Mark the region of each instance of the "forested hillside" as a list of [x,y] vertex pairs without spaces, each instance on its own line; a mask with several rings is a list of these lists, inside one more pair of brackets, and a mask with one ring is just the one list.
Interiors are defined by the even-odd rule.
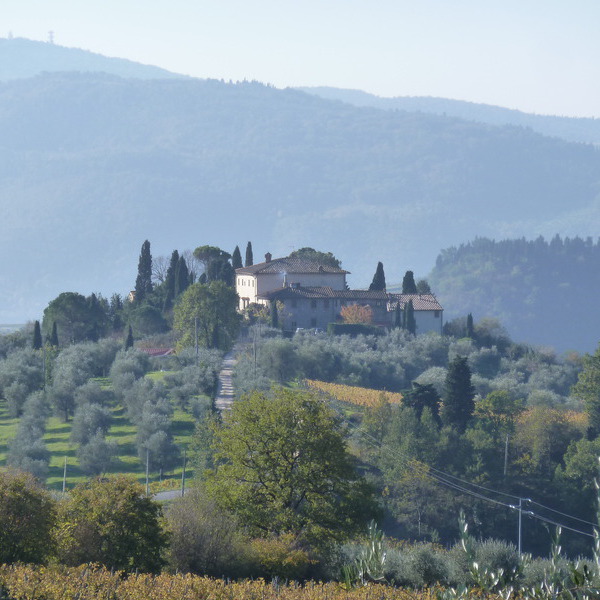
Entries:
[[299,246],[328,247],[352,273],[350,284],[355,287],[368,284],[378,259],[385,264],[388,281],[398,280],[408,267],[423,275],[430,269],[440,248],[463,242],[466,230],[489,236],[501,233],[513,236],[572,231],[590,235],[598,208],[595,200],[600,172],[600,157],[593,147],[551,139],[520,128],[487,126],[441,116],[353,107],[291,90],[278,90],[256,83],[228,84],[220,81],[119,79],[110,75],[62,73],[0,84],[0,201],[4,227],[0,242],[1,255],[15,257],[0,266],[0,287],[4,291],[0,322],[18,322],[38,315],[49,299],[64,291],[126,293],[133,285],[132,269],[141,239],[152,239],[156,255],[171,253],[172,247],[191,248],[216,240],[226,249],[251,236],[258,257],[268,250],[277,257]]
[[562,351],[570,349],[591,351],[597,346],[600,327],[600,315],[597,309],[600,285],[597,274],[600,269],[600,242],[590,239],[556,237],[549,242],[540,237],[532,242],[523,239],[496,241],[481,237],[469,243],[447,249],[440,254],[430,277],[431,283],[448,310],[449,317],[471,313],[478,318],[489,316],[500,318],[516,339],[533,343],[551,345]]
[[524,127],[545,135],[561,138],[568,141],[600,144],[600,120],[593,118],[580,118],[546,115],[530,114],[517,110],[465,101],[434,97],[380,97],[359,90],[343,89],[328,87],[308,87],[299,89],[323,98],[342,101],[358,107],[368,107],[391,110],[415,111],[432,114],[449,116],[498,126],[509,125]]

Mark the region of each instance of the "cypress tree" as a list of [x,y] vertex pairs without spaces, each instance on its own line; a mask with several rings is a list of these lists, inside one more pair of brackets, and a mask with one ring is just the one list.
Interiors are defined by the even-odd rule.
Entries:
[[250,241],[247,244],[245,256],[245,262],[244,267],[248,267],[253,265],[253,256],[252,245]]
[[474,327],[473,318],[471,313],[470,312],[467,316],[466,327],[466,337],[473,339],[474,339]]
[[135,303],[139,305],[144,302],[153,291],[152,278],[152,258],[150,250],[150,242],[146,239],[142,246],[139,259],[138,268],[138,273],[135,285]]
[[125,342],[124,347],[125,351],[133,347],[134,343],[132,328],[130,324],[128,328],[128,333]]
[[370,291],[386,291],[386,284],[384,271],[382,262],[378,262],[375,274],[369,288]]
[[402,286],[402,294],[414,294],[418,293],[416,283],[415,283],[413,271],[406,271],[403,279]]
[[276,301],[271,301],[270,306],[271,325],[274,329],[279,327],[278,318],[278,312],[277,308]]
[[231,261],[233,269],[237,269],[243,267],[241,255],[239,248],[240,247],[236,245],[232,255]]
[[174,297],[177,297],[186,290],[189,286],[190,279],[188,267],[184,257],[180,255],[177,267],[175,281]]
[[467,362],[467,358],[459,356],[450,362],[445,382],[445,389],[444,400],[442,410],[442,419],[445,425],[449,425],[457,429],[460,433],[464,433],[466,427],[474,412],[474,398],[475,394],[473,386],[471,382],[471,372]]
[[174,250],[171,256],[169,266],[166,273],[165,280],[165,285],[167,292],[170,292],[172,299],[175,295],[176,277],[179,260],[179,254],[177,250]]
[[403,325],[406,330],[413,335],[416,335],[416,323],[414,315],[414,309],[413,304],[411,299],[405,305],[404,310],[403,321]]
[[43,344],[42,339],[40,324],[38,320],[34,321],[33,342],[33,349],[37,350],[41,349]]
[[402,314],[400,306],[400,301],[398,301],[395,308],[394,321],[394,328],[401,328],[402,326]]
[[56,321],[53,321],[52,330],[50,338],[50,345],[54,347],[58,347],[59,345],[59,340],[57,330],[57,325]]

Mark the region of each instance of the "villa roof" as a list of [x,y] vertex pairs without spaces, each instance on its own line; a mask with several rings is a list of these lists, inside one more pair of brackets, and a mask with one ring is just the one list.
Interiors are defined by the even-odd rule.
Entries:
[[423,311],[441,311],[443,309],[436,297],[432,294],[388,294],[390,307],[390,310],[394,310],[398,302],[400,302],[400,308],[403,309],[406,304],[411,300],[412,300],[414,310]]
[[383,291],[355,290],[334,290],[330,287],[326,286],[315,287],[311,286],[303,286],[295,284],[294,284],[275,290],[259,294],[258,297],[262,299],[275,300],[279,300],[299,298],[318,299],[334,299],[363,301],[372,300],[388,301],[388,294]]
[[335,274],[348,274],[349,272],[340,268],[327,265],[323,265],[316,261],[298,258],[282,257],[284,258],[273,259],[267,262],[258,263],[248,267],[243,267],[236,269],[236,274],[244,275],[245,274],[271,274],[276,273],[299,274],[316,274],[320,273]]

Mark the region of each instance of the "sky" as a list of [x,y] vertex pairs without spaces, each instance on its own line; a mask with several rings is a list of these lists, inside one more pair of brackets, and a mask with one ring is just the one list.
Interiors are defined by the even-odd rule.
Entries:
[[55,43],[154,65],[191,76],[229,80],[256,80],[278,86],[329,86],[362,90],[382,96],[435,96],[491,104],[541,114],[600,117],[600,0],[591,0],[290,0],[0,0],[0,37],[13,36],[45,41],[53,30]]

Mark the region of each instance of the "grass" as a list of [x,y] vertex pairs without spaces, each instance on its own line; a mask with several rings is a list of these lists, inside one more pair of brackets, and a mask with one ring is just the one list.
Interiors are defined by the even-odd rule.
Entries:
[[[80,470],[76,455],[77,445],[70,443],[71,422],[64,423],[58,417],[50,417],[47,424],[44,440],[51,454],[47,484],[50,489],[62,491],[65,462],[66,458],[66,485],[67,489],[87,480],[88,476]],[[128,420],[125,409],[119,403],[111,407],[113,419],[106,439],[118,443],[118,459],[108,474],[122,474],[131,475],[141,482],[145,482],[145,464],[137,456],[136,441],[137,427]],[[194,429],[195,423],[194,416],[174,406],[172,429],[175,443],[182,451],[189,446]],[[15,437],[19,419],[9,417],[5,399],[0,399],[0,465],[6,465],[9,441]],[[180,484],[182,472],[182,463],[178,467],[162,475],[162,481],[159,473],[151,471],[149,479],[152,484],[152,490],[170,489]],[[158,371],[149,373],[145,376],[155,381],[162,380],[168,372]],[[110,381],[106,378],[95,379],[104,387],[109,387]]]

